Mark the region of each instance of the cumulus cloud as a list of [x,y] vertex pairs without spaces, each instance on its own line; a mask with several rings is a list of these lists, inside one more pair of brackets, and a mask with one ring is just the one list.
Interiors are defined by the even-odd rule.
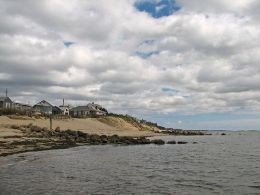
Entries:
[[[173,2],[179,7],[174,12],[168,13],[163,17],[155,17],[139,10],[135,5],[137,1],[131,0],[92,1],[46,0],[40,1],[26,0],[22,2],[0,0],[0,64],[0,85],[3,94],[5,87],[9,88],[10,94],[16,101],[29,101],[33,103],[43,98],[57,104],[65,97],[69,103],[76,105],[92,101],[98,101],[112,111],[141,115],[146,115],[150,112],[155,113],[169,113],[176,112],[187,113],[234,112],[239,110],[259,112],[260,98],[260,88],[258,84],[260,80],[259,14],[258,9],[260,5],[257,0],[241,0],[237,1],[225,0],[190,1],[186,0]],[[165,5],[160,1],[155,1],[157,11],[165,9]]]

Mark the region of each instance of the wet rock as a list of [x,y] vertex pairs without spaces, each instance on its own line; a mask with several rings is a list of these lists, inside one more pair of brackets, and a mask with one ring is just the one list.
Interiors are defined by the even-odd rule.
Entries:
[[139,145],[140,144],[149,144],[152,142],[150,140],[144,137],[140,137],[136,139]]
[[86,137],[86,133],[79,131],[77,131],[78,138],[79,137]]
[[181,144],[187,144],[189,142],[183,141],[179,141],[176,143]]
[[89,139],[90,143],[96,145],[101,143],[101,140],[100,136],[96,134],[93,134],[89,136]]
[[227,135],[225,133],[221,133],[222,136]]
[[176,144],[176,141],[174,140],[170,141],[168,141],[167,144]]
[[101,135],[100,137],[102,145],[103,144],[107,144],[109,141],[108,140],[108,136],[104,135]]
[[119,136],[117,135],[113,135],[108,137],[109,143],[116,144],[119,142]]
[[151,140],[151,143],[158,145],[164,145],[165,143],[165,141],[160,139],[154,139],[156,140]]

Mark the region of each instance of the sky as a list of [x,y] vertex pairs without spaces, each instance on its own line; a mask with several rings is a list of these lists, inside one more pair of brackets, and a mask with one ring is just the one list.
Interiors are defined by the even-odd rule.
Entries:
[[13,1],[0,0],[0,95],[4,96],[6,87],[12,100],[32,104],[44,99],[55,105],[61,105],[63,97],[66,103],[76,106],[92,102],[101,104],[111,112],[127,114],[155,122],[168,127],[188,129],[224,129],[237,130],[260,129],[260,0],[203,0],[162,0],[97,0],[93,1],[81,0],[45,0],[37,1],[33,0]]

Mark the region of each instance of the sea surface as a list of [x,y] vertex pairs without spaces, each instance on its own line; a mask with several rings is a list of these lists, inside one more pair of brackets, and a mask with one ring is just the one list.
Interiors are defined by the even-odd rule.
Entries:
[[[260,194],[260,131],[243,131],[239,132],[226,132],[227,136],[222,136],[218,133],[214,132],[213,136],[196,136],[186,137],[180,136],[176,137],[170,136],[160,138],[167,140],[189,141],[187,145],[167,145],[159,146],[155,145],[125,146],[114,146],[110,145],[102,146],[88,146],[66,149],[24,153],[0,158],[0,194],[22,194],[26,195],[35,194],[118,194],[224,194]],[[195,140],[199,144],[192,144]]]

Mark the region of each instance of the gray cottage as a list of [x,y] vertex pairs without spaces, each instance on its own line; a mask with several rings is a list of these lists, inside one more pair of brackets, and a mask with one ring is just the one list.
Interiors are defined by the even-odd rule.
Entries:
[[11,109],[13,104],[12,100],[8,97],[0,97],[0,110]]
[[53,107],[49,102],[48,102],[44,100],[42,100],[42,101],[38,103],[33,106],[34,111],[37,112],[50,115],[51,113],[52,115]]
[[30,111],[32,108],[32,106],[25,104],[19,103],[15,102],[17,103],[13,103],[13,107],[15,110],[26,111]]
[[108,113],[106,109],[101,106],[97,104],[94,104],[94,102],[92,103],[90,103],[85,106],[79,106],[75,107],[70,110],[70,113],[72,117],[77,117],[82,118],[92,116],[104,116]]

